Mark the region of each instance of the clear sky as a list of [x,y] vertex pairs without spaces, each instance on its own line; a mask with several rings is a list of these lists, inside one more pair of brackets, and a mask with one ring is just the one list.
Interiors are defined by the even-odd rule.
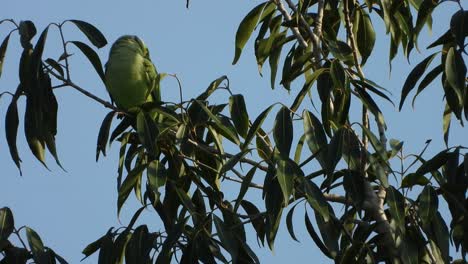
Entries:
[[[249,10],[261,1],[193,0],[188,11],[183,0],[123,1],[95,1],[91,0],[69,1],[48,0],[38,1],[22,1],[4,0],[0,13],[0,19],[33,20],[40,33],[49,22],[60,22],[66,19],[79,19],[92,23],[102,31],[110,43],[122,34],[134,34],[140,36],[149,47],[153,61],[161,72],[177,74],[182,82],[184,98],[188,99],[201,93],[211,81],[222,75],[228,75],[233,93],[244,93],[251,120],[272,103],[280,100],[290,106],[302,81],[297,81],[290,95],[278,86],[274,91],[269,88],[269,73],[266,65],[263,79],[258,75],[252,40],[248,43],[237,66],[231,65],[234,52],[234,37],[239,23]],[[10,98],[5,96],[0,99],[0,206],[8,206],[13,210],[16,226],[27,225],[38,231],[46,245],[54,249],[71,263],[77,263],[82,257],[81,250],[88,244],[105,233],[109,227],[126,225],[138,206],[132,195],[124,209],[119,223],[116,214],[116,173],[118,153],[118,145],[114,144],[106,157],[95,163],[96,138],[101,122],[108,110],[70,88],[61,88],[56,94],[59,101],[59,130],[56,140],[60,158],[67,172],[61,171],[48,156],[49,172],[33,158],[26,143],[21,125],[18,140],[18,146],[22,160],[23,174],[21,178],[9,155],[4,133],[4,117]],[[385,115],[388,126],[387,137],[405,141],[405,153],[421,151],[427,139],[434,139],[427,153],[431,156],[443,148],[442,129],[443,98],[442,89],[438,81],[417,99],[414,112],[408,99],[401,114],[391,104],[377,100]],[[447,30],[450,17],[456,9],[455,3],[448,2],[435,13],[432,37],[427,31],[423,31],[420,43],[422,56],[415,51],[411,57],[411,66],[401,56],[394,60],[391,76],[388,67],[388,42],[380,22],[375,24],[379,36],[373,55],[364,69],[366,76],[390,90],[395,104],[399,102],[401,88],[408,73],[417,63],[430,54],[425,48],[430,39],[435,39]],[[303,227],[303,213],[296,212],[297,235],[301,243],[294,242],[287,233],[284,221],[281,225],[273,255],[267,248],[257,249],[255,239],[250,240],[262,263],[284,263],[293,259],[299,261],[314,260],[318,263],[328,263],[315,246]],[[71,69],[73,81],[102,98],[108,98],[105,88],[89,63],[75,48],[71,60]],[[18,82],[17,71],[20,52],[19,38],[15,35],[11,38],[0,82],[0,91],[14,91]],[[51,29],[46,46],[46,55],[56,59],[61,53],[57,31]],[[163,101],[178,101],[178,88],[174,79],[168,79],[163,82]],[[450,145],[467,145],[466,132],[458,123],[452,122]],[[69,24],[65,30],[65,39],[70,40],[88,41],[73,25]],[[159,228],[151,210],[144,215],[143,219],[153,231]],[[110,44],[98,51],[101,61],[106,62]],[[3,23],[0,27],[0,38],[4,38],[11,28]],[[214,99],[227,101],[227,95],[220,93]],[[97,258],[89,258],[83,263],[95,263]],[[23,101],[19,109],[25,109]],[[229,189],[236,195],[237,189]]]

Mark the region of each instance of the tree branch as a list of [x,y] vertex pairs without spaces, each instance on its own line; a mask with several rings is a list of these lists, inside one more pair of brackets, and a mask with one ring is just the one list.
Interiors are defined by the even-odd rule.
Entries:
[[[278,9],[281,13],[287,22],[291,21],[292,19],[291,17],[285,8],[281,0],[269,0],[272,2],[278,7]],[[301,47],[306,48],[308,47],[308,44],[303,37],[297,27],[292,27],[291,29],[296,38],[301,46]]]
[[323,15],[323,0],[319,1],[318,11],[320,15],[320,11],[321,13],[321,17],[319,14],[317,21],[316,20],[316,25],[313,31],[301,13],[297,9],[293,2],[290,0],[285,0],[291,10],[296,13],[299,17],[300,22],[304,28],[306,28],[308,34],[313,44],[312,51],[314,55],[316,65],[316,69],[320,67],[321,56],[320,45],[320,40],[319,36],[321,35],[321,31]]
[[[386,190],[383,186],[379,186],[377,193],[375,193],[369,181],[364,181],[365,202],[363,204],[363,208],[377,223],[376,231],[383,235],[384,245],[391,254],[395,254],[395,244],[392,235],[392,230],[384,210],[384,203],[386,195]],[[355,38],[352,28],[352,24],[350,20],[349,7],[348,9],[349,0],[345,0],[343,10],[345,21],[345,25],[349,42],[351,46],[354,63],[354,65],[361,81],[365,81],[365,77],[358,59],[358,50],[356,45]],[[379,131],[380,139],[384,148],[386,148],[386,140],[383,127],[378,121],[376,116],[376,121]],[[362,117],[362,123],[365,128],[369,128],[368,110],[363,104]],[[368,146],[368,138],[363,131],[362,140],[364,149],[367,150]]]
[[88,97],[98,102],[107,108],[114,110],[121,113],[125,113],[126,112],[120,109],[108,102],[98,97],[82,88],[71,81],[66,79],[52,71],[48,69],[48,72],[54,76],[56,78],[61,81],[66,85],[71,87]]

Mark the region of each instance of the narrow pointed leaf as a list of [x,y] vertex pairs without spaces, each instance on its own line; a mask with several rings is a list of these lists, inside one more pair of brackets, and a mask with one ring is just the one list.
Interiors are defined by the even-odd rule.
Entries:
[[107,43],[107,41],[103,34],[94,26],[91,24],[84,21],[78,20],[68,20],[73,23],[83,32],[93,45],[97,47],[97,48],[101,48],[105,46]]
[[387,198],[386,196],[388,206],[392,216],[392,219],[394,219],[397,225],[397,226],[402,233],[405,233],[405,206],[404,201],[405,199],[401,193],[396,189],[392,186],[390,186],[387,190]]
[[463,102],[463,99],[465,87],[465,82],[467,71],[464,61],[461,54],[452,47],[449,50],[446,57],[445,65],[445,69],[444,71],[446,75],[447,80],[451,87],[454,89],[460,103]]
[[279,159],[277,162],[277,171],[276,175],[283,194],[283,199],[287,205],[290,197],[293,192],[294,183],[295,179],[299,178],[304,176],[303,172],[295,162],[289,159]]
[[102,123],[101,127],[99,131],[97,142],[96,157],[96,161],[98,161],[100,153],[102,152],[105,157],[106,155],[106,148],[109,136],[109,132],[113,117],[114,117],[116,111],[112,111],[106,115]]
[[247,172],[246,176],[242,179],[242,183],[236,201],[234,208],[234,211],[237,212],[237,210],[241,203],[245,195],[249,189],[252,181],[253,177],[255,174],[257,167],[258,166],[254,166]]
[[0,209],[0,241],[6,240],[12,233],[14,229],[14,220],[12,211],[7,207],[4,207]]
[[420,79],[427,68],[437,54],[438,53],[434,53],[426,58],[421,62],[417,65],[413,69],[408,76],[403,86],[401,96],[399,107],[400,112],[401,110],[404,102],[406,98],[409,93],[415,86],[419,79]]
[[253,138],[257,133],[264,121],[266,117],[272,109],[273,105],[265,109],[255,120],[249,130],[241,149],[245,149],[248,148],[249,145]]
[[82,42],[78,41],[72,41],[68,42],[71,43],[75,45],[88,59],[91,63],[99,76],[105,85],[105,76],[102,65],[101,61],[99,57],[95,51],[86,44]]
[[9,33],[7,36],[2,42],[0,46],[0,78],[2,74],[3,64],[5,60],[5,57],[9,41],[10,35]]
[[418,88],[417,92],[413,98],[412,105],[414,107],[415,100],[418,95],[431,83],[433,82],[435,78],[436,78],[443,72],[444,68],[441,63],[441,65],[439,65],[430,71],[423,79],[419,85]]
[[326,164],[328,155],[327,145],[328,145],[327,139],[322,125],[318,119],[315,115],[308,111],[303,111],[304,126],[304,130],[306,137],[306,141],[309,147],[310,151],[314,154],[320,152],[317,156],[317,159],[322,167],[322,168],[326,168]]
[[295,208],[299,203],[296,203],[290,210],[287,215],[286,218],[286,223],[288,231],[290,235],[295,241],[299,242],[299,240],[297,239],[295,234],[294,231],[293,216]]
[[429,226],[433,220],[438,210],[438,199],[437,194],[433,187],[429,185],[426,185],[423,190],[418,197],[417,201],[419,202],[418,209],[418,214],[424,226]]
[[233,142],[239,146],[240,142],[236,132],[231,129],[223,124],[220,118],[213,114],[204,104],[197,100],[196,102],[203,110],[214,122],[220,130],[220,132],[223,132],[227,139],[231,140]]
[[306,228],[309,234],[317,246],[324,255],[330,258],[332,258],[330,251],[328,249],[322,241],[314,229],[312,223],[311,223],[307,213],[307,211],[306,210],[305,217],[305,222]]
[[17,135],[19,122],[18,112],[16,100],[13,100],[10,104],[7,110],[5,122],[5,130],[6,138],[11,156],[16,165],[20,171],[21,175],[21,165],[20,167],[21,160],[18,153],[16,142]]
[[232,119],[237,131],[241,136],[245,138],[247,136],[249,125],[249,119],[243,95],[238,94],[236,95],[232,95],[229,99],[229,106],[231,118]]
[[241,22],[237,30],[235,41],[235,53],[232,65],[236,63],[240,57],[242,50],[253,32],[258,23],[261,19],[269,14],[275,10],[275,6],[271,3],[267,2],[260,4],[251,10]]
[[146,169],[147,165],[143,164],[144,165],[140,165],[129,172],[127,176],[121,186],[118,192],[118,200],[117,202],[118,216],[124,203],[128,197],[131,191],[141,176],[143,171]]
[[277,147],[281,155],[288,157],[290,152],[293,138],[293,126],[292,121],[291,112],[288,108],[283,106],[279,111],[276,116],[275,122],[273,130],[273,137]]

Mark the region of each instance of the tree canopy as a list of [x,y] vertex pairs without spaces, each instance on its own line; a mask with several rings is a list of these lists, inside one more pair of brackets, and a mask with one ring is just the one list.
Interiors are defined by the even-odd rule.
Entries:
[[[177,75],[159,72],[153,86],[159,88],[161,79],[173,78],[181,95],[175,100],[167,100],[162,93],[161,100],[149,101],[132,110],[120,109],[110,99],[99,97],[74,79],[71,57],[82,56],[87,59],[104,87],[109,84],[105,71],[105,58],[99,57],[97,50],[109,45],[104,33],[89,21],[69,19],[37,28],[34,21],[6,19],[0,21],[1,30],[6,36],[0,46],[0,71],[10,45],[21,45],[18,64],[19,82],[16,89],[1,91],[1,104],[10,98],[4,117],[6,146],[21,175],[23,149],[19,151],[17,145],[20,123],[24,130],[24,137],[33,156],[47,168],[49,155],[62,168],[55,138],[61,127],[57,117],[60,103],[55,92],[65,87],[75,90],[109,110],[104,117],[97,136],[96,161],[106,155],[110,144],[118,147],[117,172],[108,172],[117,179],[117,216],[132,195],[141,205],[125,227],[111,227],[83,249],[84,258],[98,254],[98,263],[218,263],[260,263],[252,245],[256,243],[273,251],[279,227],[284,226],[293,240],[297,240],[295,229],[303,226],[321,254],[337,263],[448,263],[465,261],[468,244],[467,218],[468,158],[466,148],[458,142],[453,146],[449,140],[451,123],[464,124],[468,119],[468,93],[465,42],[468,31],[468,13],[458,1],[409,0],[402,1],[308,0],[272,0],[258,3],[241,19],[234,40],[232,64],[237,64],[246,49],[253,49],[259,73],[269,77],[271,87],[261,87],[259,93],[267,94],[268,89],[285,89],[293,99],[290,105],[284,99],[266,107],[258,114],[253,114],[243,94],[235,91],[228,76],[219,76],[193,98],[183,97],[184,88]],[[417,153],[406,153],[404,146],[414,143],[387,138],[387,125],[405,129],[411,128],[386,123],[382,104],[394,104],[399,110],[413,102],[431,86],[442,90],[445,109],[434,121],[440,123],[446,147],[429,156],[425,154],[431,140]],[[44,244],[36,231],[29,227],[15,225],[14,208],[2,207],[0,213],[0,263],[66,263],[65,259]],[[399,53],[409,60],[415,50],[425,55],[404,78],[397,102],[386,87],[366,74],[366,62],[374,57],[391,64]],[[442,20],[449,20],[446,32],[432,40],[428,47],[418,45],[421,31]],[[51,32],[58,33],[62,54],[54,58],[45,56]],[[433,11],[453,4],[458,9],[449,17],[432,17]],[[386,36],[389,44],[388,57],[375,52],[377,40]],[[161,220],[156,224],[136,221],[148,209]],[[66,39],[64,34],[70,25],[82,32],[81,40]],[[261,204],[246,194],[254,192],[262,197]],[[255,232],[255,239],[251,239],[247,232]],[[299,212],[297,205],[306,208]]]

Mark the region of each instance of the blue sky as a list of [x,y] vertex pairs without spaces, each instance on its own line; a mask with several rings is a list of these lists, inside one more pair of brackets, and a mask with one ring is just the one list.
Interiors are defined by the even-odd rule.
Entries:
[[[248,43],[237,66],[231,65],[234,52],[234,36],[240,21],[250,9],[261,1],[192,0],[189,10],[185,9],[185,1],[96,1],[86,0],[65,2],[56,0],[32,1],[19,1],[5,0],[2,5],[1,19],[32,20],[40,32],[49,22],[60,22],[66,19],[79,19],[92,23],[102,31],[110,43],[122,34],[134,34],[143,38],[150,50],[153,61],[161,72],[177,74],[183,85],[184,98],[188,99],[201,93],[211,81],[222,75],[228,75],[233,93],[244,93],[251,120],[255,118],[259,113],[273,102],[282,101],[290,106],[302,81],[297,81],[290,95],[278,86],[274,91],[270,89],[268,67],[264,67],[264,78],[259,76],[253,52],[253,42]],[[21,125],[18,146],[22,160],[23,174],[22,178],[10,158],[5,140],[3,119],[9,102],[9,96],[0,98],[0,165],[2,169],[0,189],[0,207],[7,206],[13,210],[17,226],[27,225],[33,228],[40,234],[46,245],[54,249],[72,263],[77,263],[82,257],[81,251],[86,245],[106,232],[109,227],[125,225],[138,206],[132,196],[124,208],[119,222],[116,215],[116,174],[118,145],[114,144],[106,157],[95,163],[96,138],[101,122],[108,110],[70,88],[61,88],[56,94],[59,101],[59,131],[56,139],[60,158],[67,172],[62,172],[49,157],[47,162],[52,171],[48,171],[33,158],[25,141]],[[417,99],[414,112],[408,100],[401,113],[390,104],[378,100],[389,127],[387,137],[405,141],[405,153],[416,152],[422,149],[427,139],[433,139],[428,155],[434,154],[443,148],[442,130],[443,94],[438,81]],[[431,38],[435,39],[447,29],[450,17],[456,9],[455,3],[446,3],[435,14],[433,33],[423,31],[420,43],[422,56],[415,51],[411,57],[411,66],[401,55],[394,60],[391,76],[388,67],[388,38],[384,36],[382,24],[377,22],[378,40],[373,55],[364,69],[366,77],[377,82],[392,92],[392,99],[398,104],[402,85],[408,73],[420,60],[431,53],[424,49]],[[318,263],[327,263],[303,228],[302,213],[296,212],[298,227],[296,233],[301,243],[294,242],[287,233],[285,223],[282,223],[273,255],[267,248],[256,249],[255,240],[251,240],[262,263],[284,263],[291,260],[314,260]],[[108,98],[105,88],[89,63],[75,48],[71,60],[71,69],[73,81],[102,98]],[[17,36],[11,38],[0,83],[0,92],[14,90],[18,82],[17,65],[20,54],[19,41]],[[174,79],[166,79],[162,84],[163,101],[178,101],[178,88]],[[57,58],[61,53],[57,31],[50,31],[46,47],[46,56]],[[467,145],[466,132],[458,123],[452,122],[450,145]],[[65,39],[86,41],[85,37],[70,23],[65,30]],[[101,61],[106,62],[110,44],[98,51]],[[144,223],[157,222],[151,210],[144,215]],[[0,27],[0,38],[4,37],[11,28],[3,23]],[[227,95],[219,92],[213,100],[227,100]],[[97,259],[91,258],[82,262],[94,263]],[[265,125],[271,129],[272,121]],[[253,199],[258,199],[258,195],[252,194]]]

